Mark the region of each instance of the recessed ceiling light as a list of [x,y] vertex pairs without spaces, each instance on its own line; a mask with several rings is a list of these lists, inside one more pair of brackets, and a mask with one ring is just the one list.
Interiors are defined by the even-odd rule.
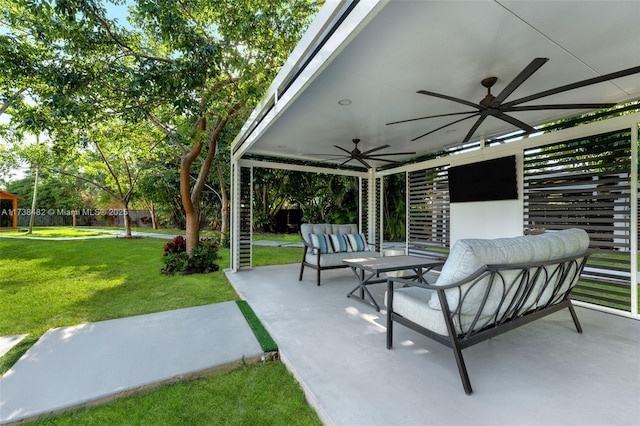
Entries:
[[338,104],[342,106],[346,106],[351,104],[353,102],[349,99],[345,98],[338,101]]

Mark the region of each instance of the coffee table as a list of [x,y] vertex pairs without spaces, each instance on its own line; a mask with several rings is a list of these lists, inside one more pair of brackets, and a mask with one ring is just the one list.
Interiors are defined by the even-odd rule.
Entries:
[[403,255],[405,256],[371,257],[351,259],[344,259],[343,264],[349,266],[356,276],[359,282],[357,287],[347,294],[347,297],[352,297],[371,305],[379,312],[380,308],[372,295],[367,288],[368,285],[387,282],[387,278],[379,278],[381,273],[404,270],[413,270],[415,274],[412,278],[424,283],[424,274],[430,271],[434,268],[444,264],[444,260],[424,257]]

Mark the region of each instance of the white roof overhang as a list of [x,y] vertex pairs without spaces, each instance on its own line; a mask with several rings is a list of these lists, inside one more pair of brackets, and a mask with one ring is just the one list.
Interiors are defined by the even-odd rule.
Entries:
[[[516,99],[557,87],[640,65],[640,2],[632,1],[409,1],[364,0],[357,2],[327,2],[233,143],[233,158],[267,157],[285,160],[325,161],[339,165],[343,160],[330,158],[341,153],[334,145],[351,151],[353,138],[361,139],[361,152],[383,144],[391,147],[379,152],[414,151],[418,157],[459,145],[475,120],[466,120],[413,141],[416,137],[456,120],[459,116],[426,119],[392,125],[385,123],[417,117],[468,111],[470,107],[447,100],[418,94],[418,90],[432,91],[477,103],[487,94],[479,82],[486,77],[495,76],[499,79],[491,91],[495,96],[536,57],[550,58],[548,62],[523,83],[506,100]],[[640,99],[640,73],[542,98],[529,104],[600,103],[604,102],[621,103]],[[533,126],[583,113],[589,110],[543,110],[512,113],[514,117]],[[489,116],[474,134],[472,141],[507,134],[518,129],[514,125]],[[401,162],[415,155],[392,157]],[[341,106],[339,100],[350,99],[350,105]],[[387,163],[372,161],[375,167]]]

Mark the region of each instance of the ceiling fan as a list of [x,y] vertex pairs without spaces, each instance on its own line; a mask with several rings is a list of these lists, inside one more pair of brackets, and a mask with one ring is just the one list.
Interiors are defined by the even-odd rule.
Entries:
[[505,102],[506,98],[510,95],[550,59],[546,58],[536,58],[527,66],[495,97],[490,90],[497,81],[497,77],[487,77],[480,82],[487,90],[487,94],[478,104],[462,99],[421,89],[417,93],[447,100],[471,107],[474,110],[468,111],[433,115],[386,123],[390,125],[431,118],[465,115],[465,117],[453,121],[414,138],[411,142],[463,121],[476,117],[476,121],[463,139],[462,144],[468,142],[479,127],[487,117],[493,117],[514,125],[523,131],[523,135],[532,133],[536,131],[532,126],[507,114],[513,112],[544,110],[577,109],[601,109],[613,107],[617,103],[584,103],[562,104],[550,104],[521,106],[521,104],[567,91],[638,73],[640,73],[640,66],[635,67],[569,84],[511,101]]
[[332,145],[336,148],[344,152],[344,154],[340,154],[326,160],[333,160],[342,159],[346,160],[339,165],[342,166],[354,160],[358,161],[361,164],[368,169],[372,167],[366,160],[382,161],[390,163],[398,163],[398,161],[388,159],[383,157],[392,156],[416,154],[413,152],[402,152],[384,153],[372,154],[390,147],[390,145],[382,145],[372,149],[362,152],[358,147],[359,139],[352,139],[352,141],[356,146],[351,150],[336,145]]

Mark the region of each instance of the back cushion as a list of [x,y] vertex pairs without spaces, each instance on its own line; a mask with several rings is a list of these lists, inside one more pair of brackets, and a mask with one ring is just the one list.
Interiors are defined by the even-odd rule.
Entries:
[[[532,236],[523,236],[511,238],[487,239],[467,239],[459,240],[455,243],[435,285],[447,285],[466,278],[485,265],[521,263],[550,260],[574,255],[586,250],[589,245],[589,238],[586,232],[580,229],[570,229],[561,231]],[[488,281],[486,281],[475,285],[468,295],[466,293],[470,286],[466,284],[460,288],[464,299],[463,314],[474,314],[481,304]],[[504,295],[503,289],[496,285],[492,290],[483,311],[490,312],[495,309]],[[461,294],[456,288],[446,292],[447,302],[452,311],[458,308]],[[441,309],[437,294],[434,291],[428,305],[435,309]],[[510,273],[514,277],[519,272],[515,271]]]
[[358,233],[358,226],[354,224],[343,224],[339,225],[329,224],[317,224],[305,223],[300,225],[300,232],[307,243],[312,243],[309,239],[309,234],[345,234]]
[[331,224],[312,224],[306,223],[301,225],[300,231],[303,236],[305,236],[308,234],[329,234],[333,233]]
[[358,227],[357,225],[353,224],[341,224],[337,225],[335,224],[333,225],[332,226],[334,235],[335,234],[354,234],[359,232]]

